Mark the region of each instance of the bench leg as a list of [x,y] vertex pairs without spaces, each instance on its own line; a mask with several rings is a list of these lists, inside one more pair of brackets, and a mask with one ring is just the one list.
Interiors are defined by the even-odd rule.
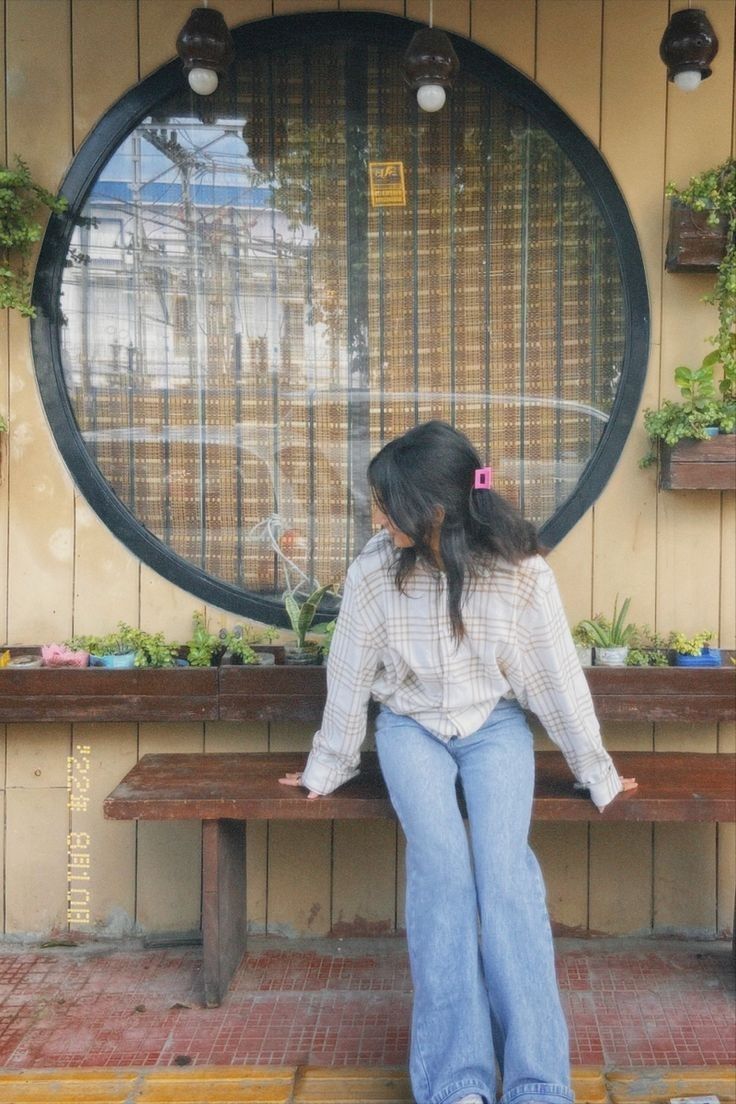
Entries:
[[202,857],[202,885],[203,889],[202,922],[204,994],[206,1007],[216,1007],[221,1003],[233,974],[245,951],[246,939],[245,888],[245,825],[241,820],[203,820]]

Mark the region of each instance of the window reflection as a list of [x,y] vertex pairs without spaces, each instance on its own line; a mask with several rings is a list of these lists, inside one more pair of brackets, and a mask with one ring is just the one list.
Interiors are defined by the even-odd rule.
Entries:
[[[213,96],[211,120],[193,117],[189,97],[172,96],[134,128],[98,175],[74,235],[62,287],[62,357],[65,380],[86,446],[116,494],[155,537],[211,576],[266,595],[337,580],[370,532],[370,503],[365,484],[366,461],[385,440],[432,416],[452,421],[467,433],[494,468],[496,485],[540,525],[573,493],[606,425],[619,380],[624,344],[623,295],[613,239],[578,173],[551,136],[516,105],[465,72],[441,117],[420,116],[401,82],[384,78],[401,52],[374,45],[360,53],[362,72],[344,44],[277,50],[235,66],[231,81]],[[372,206],[369,175],[371,162],[401,164],[406,202]]]

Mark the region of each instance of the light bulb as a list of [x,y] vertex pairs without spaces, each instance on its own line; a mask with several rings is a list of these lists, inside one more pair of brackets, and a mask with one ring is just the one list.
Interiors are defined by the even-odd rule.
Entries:
[[439,110],[444,106],[446,99],[445,89],[440,84],[424,84],[419,87],[417,91],[417,99],[419,107],[426,112],[434,112]]
[[204,96],[211,95],[217,89],[219,81],[218,76],[215,70],[199,67],[195,67],[190,70],[188,74],[188,81],[191,88],[196,94]]
[[688,92],[696,90],[699,86],[702,78],[698,69],[690,69],[676,73],[673,79],[676,86],[683,91]]

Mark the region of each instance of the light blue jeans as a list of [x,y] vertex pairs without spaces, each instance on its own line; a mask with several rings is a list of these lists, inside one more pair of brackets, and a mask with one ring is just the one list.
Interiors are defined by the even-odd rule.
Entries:
[[[414,995],[409,1076],[417,1104],[448,1104],[470,1093],[479,1093],[488,1104],[496,1101],[497,1063],[503,1083],[502,1103],[567,1104],[571,1101],[568,1036],[555,975],[553,945],[540,868],[528,844],[534,781],[533,741],[523,713],[516,702],[501,700],[482,728],[472,735],[443,742],[413,720],[381,706],[376,725],[377,748],[384,778],[407,840],[406,924]],[[458,776],[465,796],[469,828],[467,834],[455,792]]]

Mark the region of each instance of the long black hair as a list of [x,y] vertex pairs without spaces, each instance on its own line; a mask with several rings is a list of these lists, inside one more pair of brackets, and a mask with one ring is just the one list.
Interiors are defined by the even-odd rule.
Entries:
[[369,463],[368,477],[375,503],[398,529],[413,540],[413,547],[398,550],[395,577],[398,588],[403,589],[419,558],[438,568],[430,541],[438,519],[443,518],[440,531],[440,556],[447,581],[449,612],[454,638],[459,641],[464,634],[461,606],[465,590],[482,566],[490,566],[497,557],[514,563],[543,550],[534,527],[507,501],[491,489],[475,489],[475,473],[484,463],[466,436],[448,424],[440,421],[429,421],[412,429],[385,445]]

